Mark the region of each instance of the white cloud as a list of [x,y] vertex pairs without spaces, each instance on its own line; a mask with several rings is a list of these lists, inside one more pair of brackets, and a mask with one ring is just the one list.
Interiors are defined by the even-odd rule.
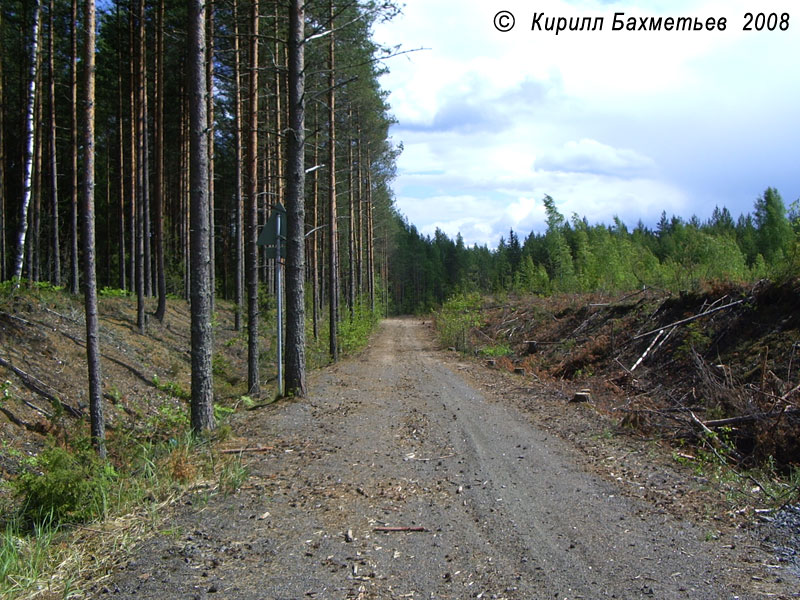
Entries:
[[[398,207],[422,232],[432,234],[437,226],[452,236],[461,231],[467,243],[494,243],[512,227],[522,236],[544,225],[541,197],[550,193],[568,218],[573,211],[593,222],[609,222],[616,214],[632,226],[639,218],[654,224],[661,212],[702,216],[717,203],[725,203],[734,214],[751,209],[753,197],[769,185],[777,186],[786,199],[800,196],[800,178],[794,164],[796,140],[800,137],[800,115],[794,106],[800,93],[800,78],[795,75],[800,42],[794,21],[788,32],[742,32],[744,12],[791,12],[796,4],[789,0],[763,0],[755,6],[750,0],[651,0],[647,2],[587,0],[507,0],[502,6],[482,0],[407,0],[404,17],[376,28],[376,38],[383,43],[430,49],[392,59],[382,85],[391,91],[390,103],[399,123],[391,129],[395,141],[404,143],[395,187]],[[725,32],[611,32],[614,12],[638,17],[665,16],[727,17],[728,25]],[[605,17],[604,31],[531,32],[530,27],[534,11],[551,16]],[[517,27],[505,35],[494,30],[491,19],[501,7],[517,14]]]
[[619,175],[639,173],[652,170],[655,165],[654,161],[650,158],[630,149],[617,149],[591,139],[583,139],[577,142],[573,141],[567,142],[563,147],[547,152],[536,161],[537,168],[545,170],[585,173],[615,174]]

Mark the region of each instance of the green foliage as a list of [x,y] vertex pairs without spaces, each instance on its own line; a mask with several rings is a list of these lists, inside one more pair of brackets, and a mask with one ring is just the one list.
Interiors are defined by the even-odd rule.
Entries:
[[219,422],[220,421],[234,413],[235,409],[217,404],[214,404],[213,409],[215,421]]
[[685,336],[683,341],[676,351],[676,356],[684,358],[689,357],[693,351],[697,352],[701,354],[707,349],[712,340],[705,334],[702,326],[695,322],[687,324],[685,331]]
[[480,327],[483,323],[480,308],[483,301],[478,293],[474,292],[469,294],[459,294],[449,299],[435,315],[437,329],[443,346],[452,347],[464,352],[471,351],[472,345],[468,335],[473,328]]
[[338,328],[340,349],[344,354],[352,354],[357,352],[364,348],[368,342],[371,334],[377,325],[379,321],[378,315],[374,313],[363,303],[360,302],[355,305],[352,318],[345,318],[340,324]]
[[109,495],[118,476],[115,470],[109,463],[99,460],[88,443],[73,452],[57,447],[50,447],[37,456],[35,470],[27,471],[14,480],[16,490],[23,500],[22,514],[27,521],[39,524],[51,521],[55,523],[74,522],[85,522],[104,517],[108,508]]
[[153,375],[152,382],[156,388],[167,393],[176,398],[185,400],[189,400],[191,397],[191,393],[183,388],[175,382],[171,381],[161,382],[160,378],[156,375]]
[[590,225],[586,219],[574,214],[569,222],[559,211],[556,200],[546,194],[543,199],[547,229],[542,233],[532,232],[520,243],[517,233],[511,230],[507,238],[501,238],[496,251],[483,246],[465,247],[459,235],[454,243],[439,229],[432,238],[421,236],[414,226],[398,218],[398,230],[390,277],[395,309],[400,312],[430,311],[431,306],[468,291],[478,291],[499,297],[509,292],[545,295],[554,293],[595,292],[617,293],[647,286],[675,291],[694,291],[711,281],[729,281],[743,283],[767,277],[786,279],[800,275],[800,201],[793,203],[788,213],[777,190],[769,188],[755,201],[753,214],[742,215],[736,223],[727,209],[717,207],[705,224],[695,217],[688,220],[664,214],[654,230],[640,222],[632,231],[617,217],[611,225]]
[[176,406],[170,403],[165,403],[158,407],[157,413],[151,416],[147,419],[144,432],[146,439],[175,439],[188,429],[189,425],[189,416],[187,408],[182,406]]
[[132,294],[126,290],[111,287],[107,286],[103,286],[99,292],[99,296],[105,298],[113,298],[128,297]]
[[497,357],[508,356],[513,354],[513,350],[506,344],[500,344],[481,348],[479,351],[480,354],[487,357]]

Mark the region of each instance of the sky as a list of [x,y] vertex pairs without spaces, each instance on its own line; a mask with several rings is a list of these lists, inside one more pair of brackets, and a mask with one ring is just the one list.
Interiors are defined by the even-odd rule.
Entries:
[[[570,0],[406,0],[402,15],[373,28],[376,43],[413,51],[387,60],[388,73],[380,78],[397,122],[390,131],[394,143],[403,145],[394,186],[396,206],[423,234],[432,235],[438,227],[453,239],[460,231],[466,244],[494,247],[512,229],[523,239],[532,231],[545,231],[543,195],[552,196],[561,214],[585,216],[591,223],[611,223],[616,215],[631,228],[640,220],[653,227],[662,214],[708,219],[715,206],[726,206],[734,216],[749,212],[768,186],[777,188],[787,206],[800,196],[800,5],[795,0]],[[727,18],[726,31],[611,31],[615,12],[632,17],[678,17]],[[535,12],[548,17],[604,17],[600,31],[531,31]],[[788,14],[788,30],[744,31],[746,12]],[[495,15],[503,9],[515,15],[515,27],[505,33],[494,28]]]

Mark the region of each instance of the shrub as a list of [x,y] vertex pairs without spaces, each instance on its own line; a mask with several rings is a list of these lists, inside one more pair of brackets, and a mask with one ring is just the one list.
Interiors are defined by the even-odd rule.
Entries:
[[55,523],[70,522],[87,522],[104,516],[107,510],[108,499],[112,486],[117,478],[117,474],[111,465],[97,458],[90,445],[86,445],[73,452],[57,447],[52,447],[43,451],[35,460],[35,467],[39,472],[31,470],[20,475],[15,481],[15,486],[23,501],[22,516],[34,524],[51,520]]
[[481,327],[482,319],[480,312],[481,298],[477,293],[457,295],[448,300],[436,314],[436,325],[442,344],[447,347],[454,347],[459,350],[466,352],[472,348],[469,338],[470,331],[474,328]]

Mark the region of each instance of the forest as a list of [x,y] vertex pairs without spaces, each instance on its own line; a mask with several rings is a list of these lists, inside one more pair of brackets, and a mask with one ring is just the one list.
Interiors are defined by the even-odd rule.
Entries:
[[[546,229],[523,237],[511,229],[496,247],[466,246],[461,236],[424,235],[395,208],[391,185],[400,151],[388,134],[394,118],[378,79],[401,49],[378,46],[371,38],[372,24],[395,17],[401,9],[392,2],[319,0],[305,3],[253,0],[182,3],[171,0],[104,0],[97,3],[74,0],[7,1],[0,12],[0,277],[8,285],[46,283],[86,297],[87,339],[93,340],[97,294],[127,294],[137,305],[137,329],[145,334],[149,318],[162,320],[167,302],[177,298],[192,301],[193,368],[198,406],[208,405],[212,323],[216,298],[234,303],[236,331],[248,330],[248,390],[259,394],[258,317],[276,303],[276,273],[286,271],[286,394],[304,394],[306,328],[315,340],[327,332],[330,360],[338,359],[342,325],[364,315],[426,313],[459,292],[515,292],[538,295],[600,291],[617,292],[646,287],[682,292],[714,280],[741,282],[792,274],[798,267],[799,203],[787,207],[778,190],[769,187],[755,200],[753,212],[736,217],[720,206],[707,221],[664,215],[653,229],[640,222],[632,230],[618,218],[609,225],[559,213],[557,200],[545,194]],[[282,250],[257,242],[266,223],[285,208],[287,231]],[[195,414],[197,430],[213,426],[207,410]],[[158,299],[153,315],[145,310],[147,298]]]
[[[3,2],[0,26],[0,279],[12,286],[46,284],[86,295],[87,340],[98,337],[92,323],[98,294],[128,294],[137,304],[137,329],[145,334],[150,317],[162,321],[169,298],[192,301],[193,390],[211,389],[201,376],[209,371],[214,299],[230,300],[237,306],[235,329],[247,328],[250,342],[249,375],[250,393],[259,394],[258,314],[276,301],[277,273],[286,271],[286,392],[303,395],[306,311],[315,337],[327,318],[332,360],[339,350],[338,322],[365,307],[372,313],[385,306],[390,247],[399,223],[389,191],[397,152],[387,137],[392,118],[378,79],[394,49],[377,47],[369,37],[372,24],[398,13],[392,2],[336,2],[218,1],[214,3],[134,0],[22,2]],[[275,212],[285,216],[283,249],[258,243],[259,233]],[[197,430],[212,426],[207,415],[192,415]],[[145,311],[146,298],[158,298],[154,315]]]
[[[792,473],[798,490],[796,407],[788,410],[796,343],[796,290],[800,264],[800,200],[787,203],[772,186],[753,199],[753,211],[737,216],[718,206],[708,219],[663,214],[658,224],[590,223],[585,217],[560,213],[560,201],[539,190],[547,219],[540,231],[507,232],[496,247],[466,244],[461,235],[422,232],[400,213],[392,188],[402,147],[389,133],[395,120],[380,81],[394,58],[414,49],[381,46],[372,39],[373,26],[400,15],[400,4],[386,0],[2,0],[0,12],[0,413],[0,597],[53,585],[66,598],[77,572],[88,582],[101,571],[104,578],[144,529],[158,528],[156,514],[194,489],[197,502],[239,491],[248,477],[244,451],[317,461],[324,453],[309,449],[305,432],[286,431],[286,439],[257,439],[251,424],[270,420],[274,400],[307,396],[306,372],[366,346],[373,328],[383,315],[433,315],[441,330],[449,311],[459,331],[453,347],[481,335],[480,343],[460,348],[512,372],[564,385],[597,383],[595,395],[613,411],[665,421],[685,439],[712,446],[715,459],[729,447]],[[730,366],[725,382],[711,368],[723,367],[715,344],[729,330],[746,339],[730,354],[747,387],[735,387]],[[327,385],[337,418],[347,425],[354,392],[337,373]],[[706,335],[695,320],[718,304],[735,316]],[[654,361],[631,374],[669,338],[670,372]],[[709,426],[731,423],[743,424],[739,438],[712,436]],[[697,291],[738,286],[752,288],[747,297],[730,290],[713,299]],[[684,406],[704,384],[709,390],[709,406]],[[653,341],[620,340],[633,327],[657,335]],[[610,400],[631,392],[639,403],[621,408]],[[645,398],[646,371],[663,397]],[[672,389],[654,375],[680,373]],[[394,388],[385,384],[389,407],[400,406]],[[358,369],[365,380],[375,376],[365,359]],[[301,407],[322,422],[313,401]],[[675,409],[692,416],[675,426]],[[101,529],[64,527],[96,521]],[[765,279],[777,280],[775,288],[750,284]],[[678,324],[689,321],[685,332],[670,336]]]
[[543,199],[546,215],[546,231],[531,232],[523,239],[513,230],[501,239],[496,249],[475,245],[468,248],[459,234],[454,240],[438,229],[432,237],[422,235],[413,225],[406,222],[397,238],[397,248],[393,265],[394,300],[399,311],[427,312],[455,294],[477,291],[485,294],[513,292],[543,296],[561,293],[622,292],[645,287],[677,292],[696,291],[703,283],[716,282],[744,283],[764,278],[780,279],[796,276],[800,267],[800,203],[795,201],[787,208],[778,190],[768,187],[754,202],[754,212],[733,217],[727,208],[715,207],[710,218],[703,222],[695,216],[688,219],[663,213],[654,229],[640,222],[631,230],[617,217],[611,225],[589,223],[586,218],[575,214],[568,220],[559,211],[555,200],[546,194]]

